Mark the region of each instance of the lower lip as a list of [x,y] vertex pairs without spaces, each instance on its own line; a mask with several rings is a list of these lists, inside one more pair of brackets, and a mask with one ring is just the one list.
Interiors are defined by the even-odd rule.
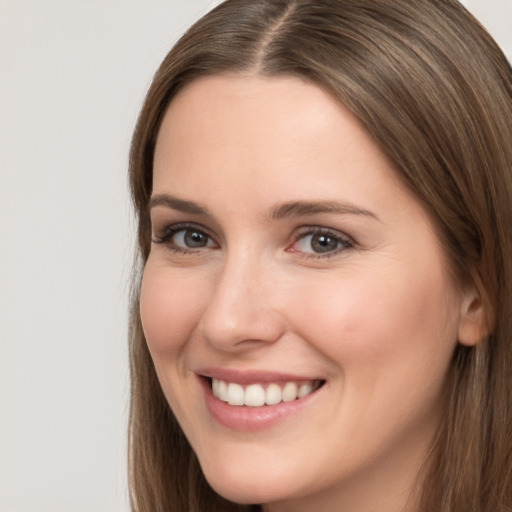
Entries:
[[308,395],[305,397],[288,402],[282,402],[276,405],[256,407],[244,406],[233,406],[216,398],[213,394],[208,379],[201,378],[206,404],[210,413],[216,421],[227,428],[244,431],[252,431],[268,429],[274,427],[298,413],[306,406],[312,402],[321,388]]

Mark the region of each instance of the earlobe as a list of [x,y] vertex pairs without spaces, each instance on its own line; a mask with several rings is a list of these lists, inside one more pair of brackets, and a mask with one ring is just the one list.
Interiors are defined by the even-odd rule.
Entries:
[[465,346],[475,346],[483,340],[487,334],[485,308],[482,299],[476,290],[473,290],[467,294],[461,304],[461,315],[458,332],[458,339],[459,343]]

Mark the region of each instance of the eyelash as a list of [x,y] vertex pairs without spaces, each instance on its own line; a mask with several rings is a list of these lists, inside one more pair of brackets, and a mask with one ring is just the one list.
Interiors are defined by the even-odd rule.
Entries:
[[197,252],[201,249],[207,248],[208,247],[190,248],[179,247],[172,242],[172,238],[178,233],[182,231],[186,232],[187,231],[198,233],[204,235],[210,240],[214,241],[213,237],[211,237],[205,229],[194,224],[183,223],[185,224],[176,224],[165,227],[161,235],[153,234],[152,242],[156,244],[166,244],[171,251],[182,254],[193,254]]
[[324,253],[318,252],[311,252],[288,250],[291,252],[300,252],[307,258],[328,258],[336,256],[345,251],[354,248],[354,241],[346,235],[338,231],[327,228],[314,226],[307,226],[300,229],[298,233],[294,238],[292,246],[309,236],[324,236],[332,239],[339,245],[335,249]]
[[[306,258],[327,258],[335,256],[345,251],[354,247],[354,241],[349,237],[343,234],[338,231],[327,228],[314,226],[303,226],[294,237],[292,243],[287,248],[287,252],[300,253]],[[172,252],[183,254],[195,254],[202,249],[210,249],[213,247],[204,246],[196,248],[187,248],[178,246],[172,242],[172,238],[178,233],[188,231],[200,234],[217,244],[212,236],[202,227],[194,224],[185,223],[183,224],[176,224],[165,227],[161,235],[153,234],[152,242],[156,244],[165,244]],[[329,250],[324,253],[320,252],[309,252],[290,249],[296,244],[303,240],[309,236],[325,236],[335,241],[339,245],[333,250]]]

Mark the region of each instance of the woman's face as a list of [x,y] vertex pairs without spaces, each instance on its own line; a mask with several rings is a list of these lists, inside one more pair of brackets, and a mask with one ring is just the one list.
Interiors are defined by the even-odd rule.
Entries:
[[156,147],[151,212],[153,241],[142,284],[141,313],[146,338],[163,391],[215,491],[235,502],[268,504],[268,510],[339,510],[342,501],[348,510],[394,510],[405,501],[441,416],[445,379],[458,334],[465,297],[452,283],[431,221],[417,200],[403,187],[387,159],[352,114],[318,86],[291,77],[269,78],[233,76],[204,78],[188,86],[173,100],[163,120]]

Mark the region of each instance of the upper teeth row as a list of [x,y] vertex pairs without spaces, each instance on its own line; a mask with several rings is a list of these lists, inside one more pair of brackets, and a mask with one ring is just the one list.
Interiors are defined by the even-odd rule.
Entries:
[[244,388],[242,385],[235,383],[229,383],[220,379],[212,378],[212,390],[215,397],[231,405],[257,407],[265,405],[275,405],[281,402],[289,402],[306,396],[314,391],[318,386],[312,381],[298,385],[294,382],[288,382],[282,387],[275,383],[271,383],[265,388],[259,384],[251,384]]

